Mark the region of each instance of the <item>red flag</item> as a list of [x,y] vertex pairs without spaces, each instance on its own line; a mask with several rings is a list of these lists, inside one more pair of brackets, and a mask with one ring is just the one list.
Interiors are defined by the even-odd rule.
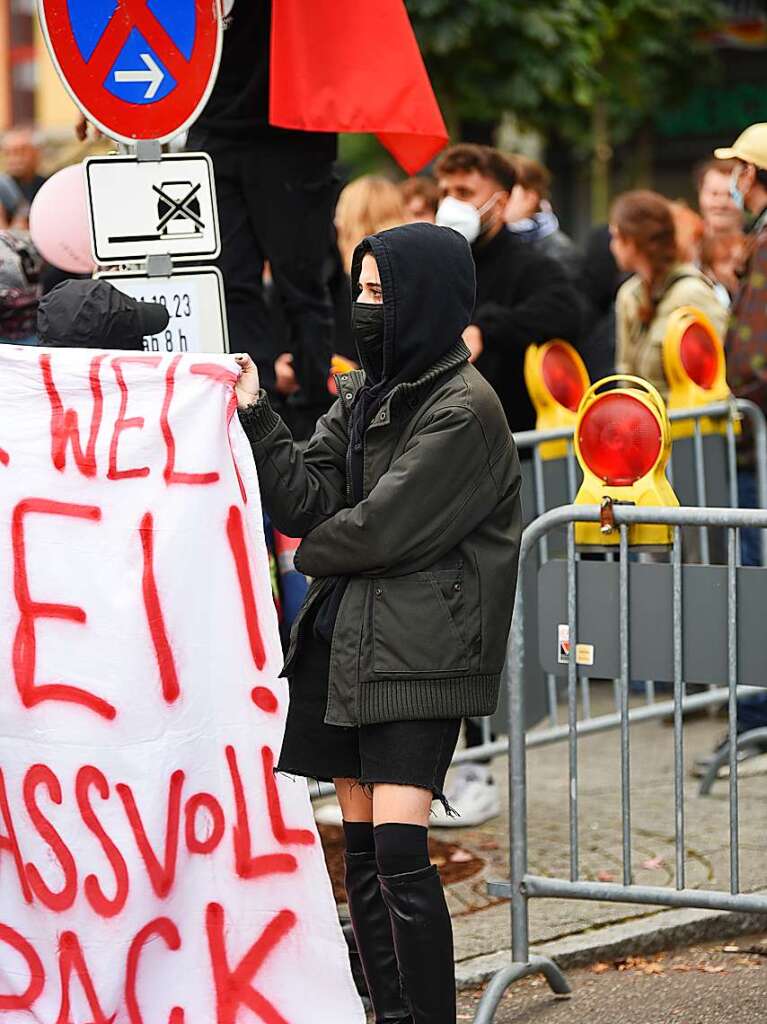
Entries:
[[271,42],[270,123],[279,127],[315,131],[366,132],[374,133],[408,174],[417,172],[447,144],[447,132],[402,0],[377,0],[373,3],[363,3],[359,0],[273,0]]

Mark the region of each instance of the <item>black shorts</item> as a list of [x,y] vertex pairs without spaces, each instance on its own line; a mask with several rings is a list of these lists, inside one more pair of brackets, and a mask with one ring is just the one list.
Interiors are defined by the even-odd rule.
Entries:
[[326,724],[324,720],[328,697],[329,645],[315,636],[312,623],[307,622],[293,677],[289,680],[290,700],[283,743],[276,771],[328,782],[338,778],[356,779],[365,787],[380,783],[408,785],[429,790],[448,808],[443,792],[445,777],[459,737],[461,719],[447,719],[391,722],[353,727],[344,727]]

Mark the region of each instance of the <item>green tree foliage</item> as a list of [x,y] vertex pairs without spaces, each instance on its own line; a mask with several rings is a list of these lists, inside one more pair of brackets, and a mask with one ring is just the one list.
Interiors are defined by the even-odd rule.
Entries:
[[600,218],[605,216],[609,190],[608,171],[612,146],[630,137],[655,114],[683,103],[691,88],[712,72],[712,50],[700,36],[718,20],[719,6],[716,0],[548,0],[536,4],[526,0],[406,0],[406,4],[436,91],[453,136],[459,136],[462,119],[494,121],[511,111],[520,123],[548,134],[554,131],[592,161],[592,214]]
[[605,104],[615,140],[628,136],[643,119],[684,99],[687,92],[710,68],[710,50],[698,35],[717,21],[717,0],[549,0],[537,4],[526,0],[405,0],[437,93],[448,117],[455,124],[462,119],[497,120],[505,110],[513,112],[522,122],[544,131],[552,127],[578,145],[590,129],[594,105]]

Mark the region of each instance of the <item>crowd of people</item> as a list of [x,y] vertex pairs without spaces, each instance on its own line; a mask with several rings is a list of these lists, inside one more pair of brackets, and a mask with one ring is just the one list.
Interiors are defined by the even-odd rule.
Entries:
[[[351,333],[349,276],[352,253],[362,237],[417,220],[453,227],[470,242],[477,276],[476,308],[463,336],[473,362],[498,393],[512,431],[532,429],[536,420],[522,370],[526,346],[560,337],[580,351],[592,380],[615,371],[643,376],[667,395],[661,343],[669,315],[684,304],[703,311],[724,341],[731,315],[754,317],[758,299],[732,306],[745,280],[765,298],[746,270],[760,245],[764,167],[741,156],[707,160],[694,171],[698,210],[645,189],[624,193],[614,200],[608,224],[595,226],[580,246],[563,231],[551,200],[551,174],[538,160],[485,146],[458,143],[442,153],[428,172],[399,182],[368,174],[339,187],[334,134],[278,130],[268,124],[264,94],[265,62],[256,61],[251,80],[243,87],[236,54],[225,61],[207,107],[189,135],[188,148],[208,150],[214,159],[223,244],[220,265],[225,280],[231,349],[252,354],[264,386],[299,440],[310,437],[317,418],[333,401],[331,366],[351,367],[358,361]],[[11,129],[3,137],[0,182],[0,341],[34,344],[37,303],[46,288],[46,270],[27,233],[30,203],[45,180],[40,173],[40,151],[34,131],[24,126]],[[742,324],[728,338],[735,391],[760,392],[761,384],[742,380]],[[255,13],[253,25],[231,45],[244,45],[259,29]],[[748,189],[737,184],[746,168]]]
[[[402,224],[421,220],[453,227],[470,241],[477,274],[477,301],[472,322],[463,335],[473,361],[499,394],[512,431],[532,429],[536,418],[521,373],[526,346],[559,336],[580,350],[592,380],[614,371],[641,375],[667,395],[662,362],[662,341],[669,314],[684,304],[704,311],[723,340],[744,271],[760,230],[756,223],[747,234],[748,212],[738,208],[730,184],[742,161],[709,159],[694,171],[699,212],[645,189],[622,194],[614,201],[609,224],[595,227],[580,246],[564,233],[551,203],[551,176],[541,162],[474,144],[459,144],[442,153],[430,173],[396,182],[379,175],[364,175],[340,189],[329,161],[328,186],[332,194],[318,223],[302,221],[301,232],[286,231],[283,217],[272,233],[282,239],[277,249],[256,237],[270,202],[260,211],[244,207],[243,194],[267,190],[247,181],[230,195],[225,176],[217,179],[224,243],[221,265],[226,280],[231,348],[251,353],[264,381],[299,439],[309,437],[317,418],[330,404],[329,371],[334,353],[348,367],[357,361],[349,326],[351,254],[362,237]],[[4,171],[0,176],[0,341],[34,344],[37,304],[45,287],[45,268],[27,233],[30,204],[45,179],[39,172],[40,154],[33,130],[14,127],[2,140]],[[211,147],[204,120],[191,136],[190,145]],[[756,215],[763,169],[755,165]],[[307,251],[308,235],[323,242],[317,251]],[[284,154],[279,153],[272,163],[282,165]],[[298,218],[293,206],[289,222]]]
[[[526,346],[558,337],[570,342],[581,352],[592,380],[614,371],[639,375],[654,384],[664,396],[669,392],[662,365],[662,341],[670,314],[681,306],[691,305],[705,313],[723,341],[758,227],[747,233],[748,219],[731,194],[731,180],[740,163],[736,160],[708,160],[695,170],[699,212],[646,189],[619,194],[612,206],[609,223],[594,228],[581,247],[563,231],[551,202],[551,174],[538,160],[474,144],[457,144],[442,153],[429,173],[397,182],[379,175],[365,175],[347,183],[338,196],[325,262],[324,300],[333,317],[332,351],[350,363],[357,362],[349,325],[350,302],[349,274],[352,252],[362,238],[398,225],[424,221],[454,228],[470,242],[477,276],[477,296],[472,322],[463,334],[473,361],[498,393],[513,432],[534,428],[535,414],[524,384],[522,368]],[[285,312],[286,298],[268,267],[262,282],[272,316],[271,349],[267,352],[250,351],[276,401],[288,409],[301,388]],[[300,425],[292,422],[296,435],[302,437]]]

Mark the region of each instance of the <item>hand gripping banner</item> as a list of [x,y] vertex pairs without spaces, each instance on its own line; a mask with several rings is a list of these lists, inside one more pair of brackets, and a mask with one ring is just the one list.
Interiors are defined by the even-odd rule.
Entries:
[[236,365],[230,357],[163,356],[0,346],[0,1024],[358,1024],[363,1021],[304,783],[273,775],[287,702],[263,533],[257,476],[247,441],[237,421],[233,393]]

